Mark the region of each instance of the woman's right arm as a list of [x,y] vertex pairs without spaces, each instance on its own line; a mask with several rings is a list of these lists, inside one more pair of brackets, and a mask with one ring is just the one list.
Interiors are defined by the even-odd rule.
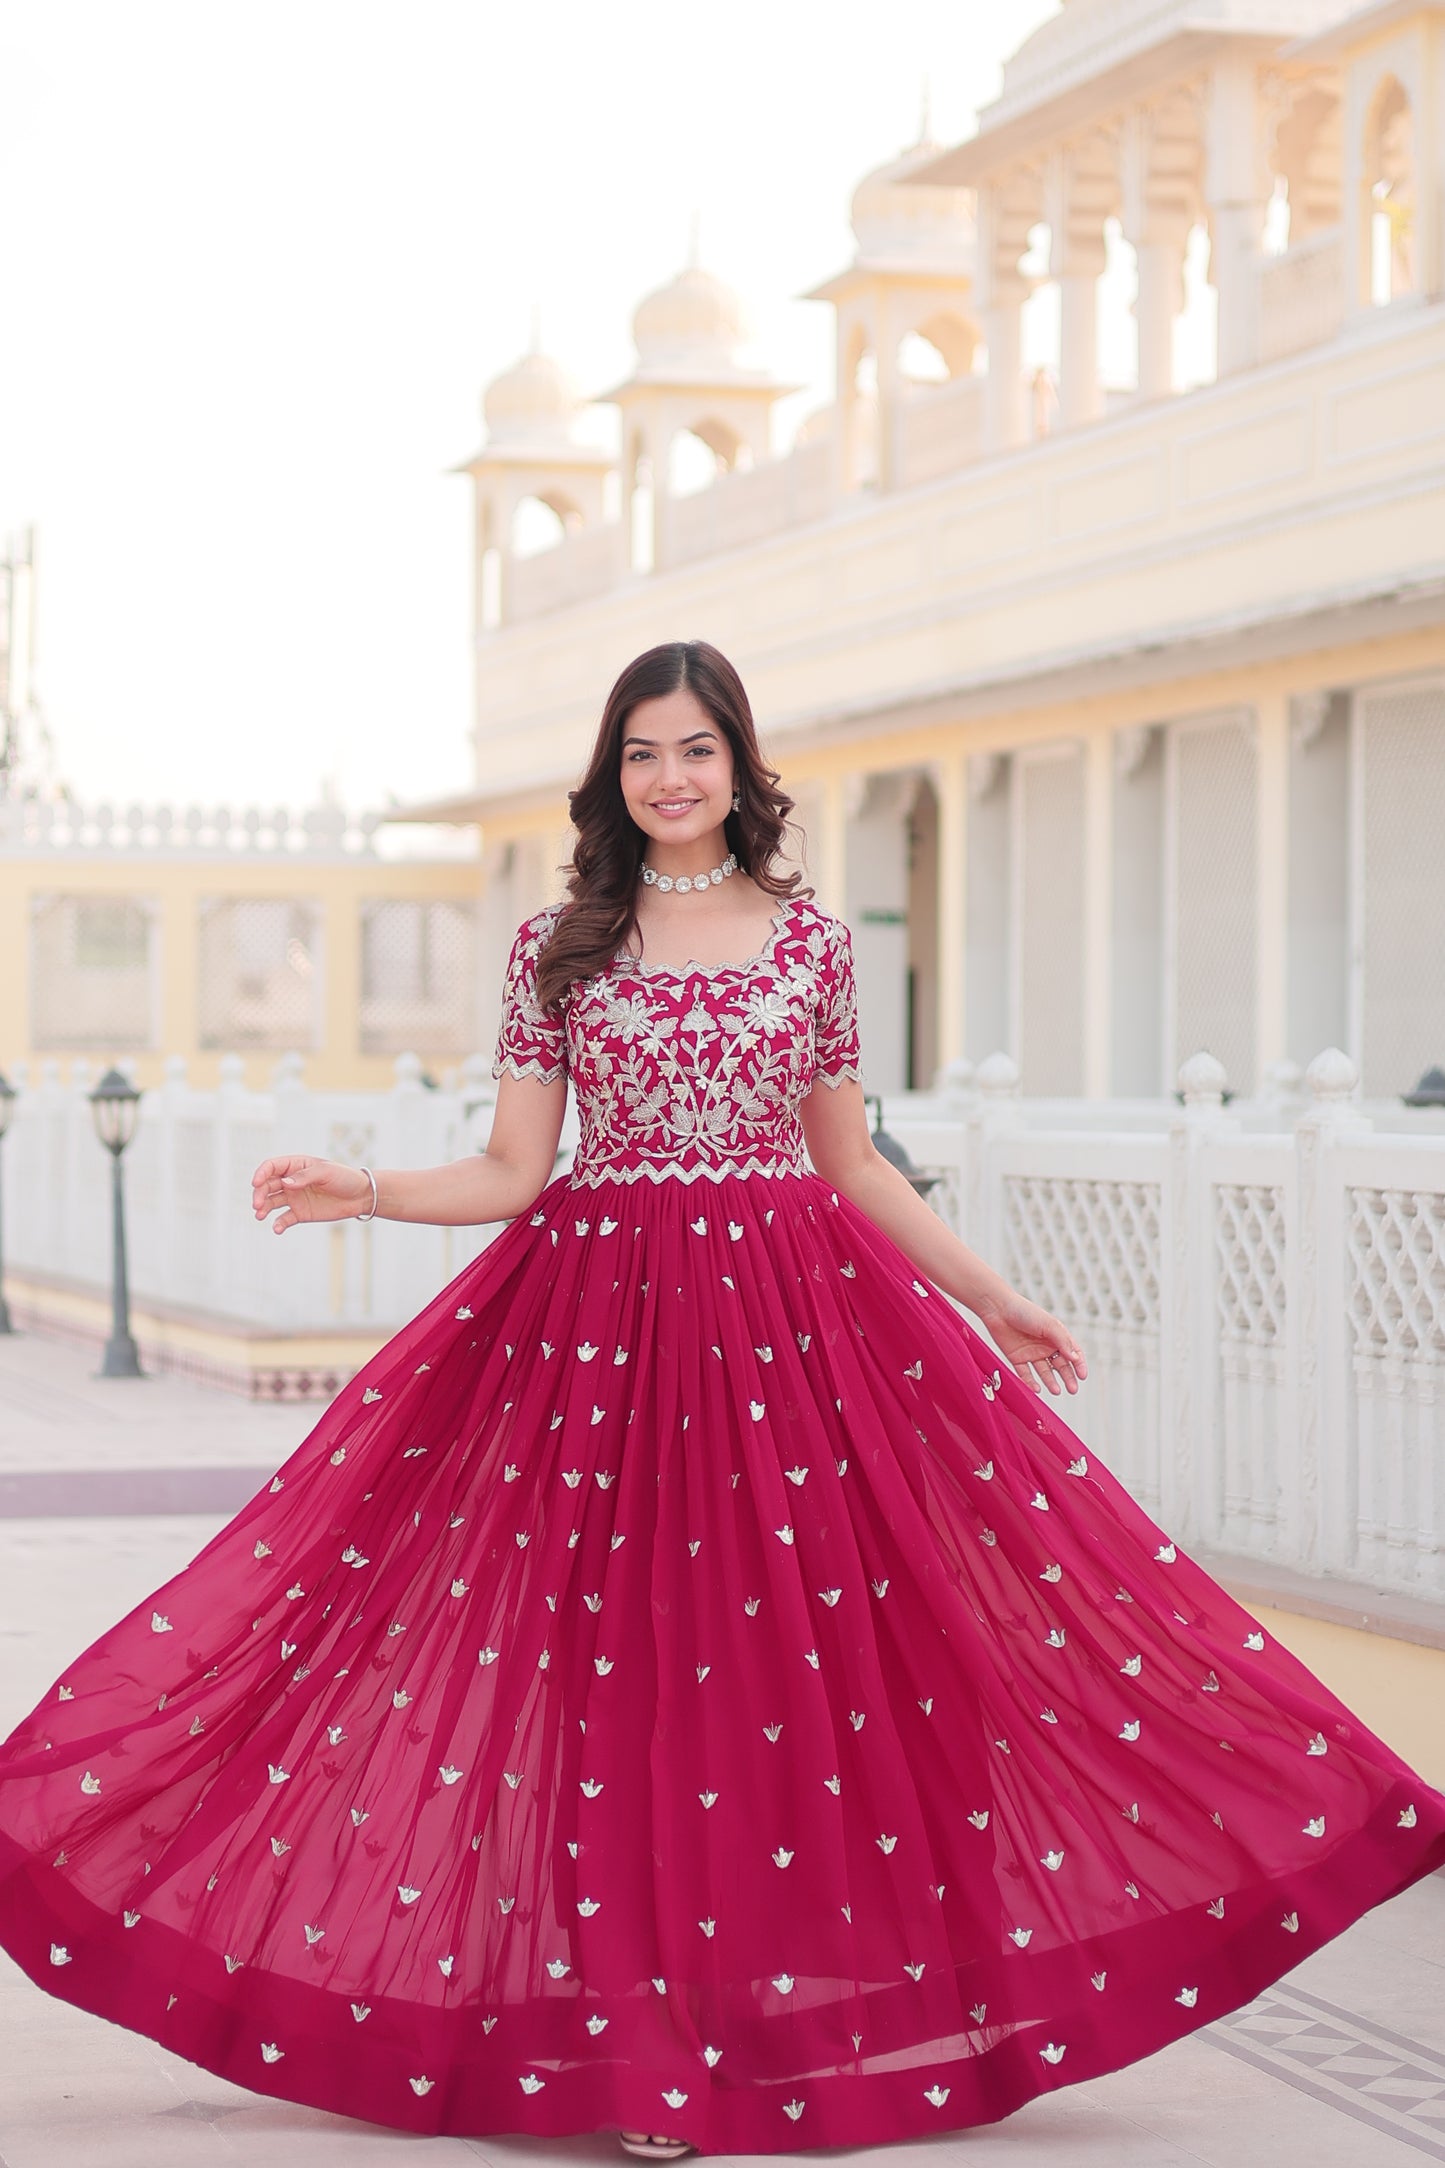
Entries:
[[[403,1222],[443,1225],[471,1225],[513,1219],[528,1209],[552,1176],[566,1105],[567,1081],[564,1073],[545,1081],[504,1071],[500,1078],[491,1131],[484,1151],[442,1166],[420,1169],[372,1169],[377,1188],[377,1217]],[[294,1225],[344,1220],[370,1210],[372,1187],[361,1170],[321,1158],[299,1155],[264,1160],[253,1174],[253,1212],[260,1221],[281,1206],[272,1231],[279,1234]]]

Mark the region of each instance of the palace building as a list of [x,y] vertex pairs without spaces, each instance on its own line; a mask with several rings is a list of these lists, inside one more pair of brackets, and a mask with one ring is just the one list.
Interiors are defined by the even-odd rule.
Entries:
[[[1181,1060],[1207,1048],[1241,1092],[1335,1044],[1359,1064],[1367,1097],[1403,1093],[1445,1053],[1445,12],[1437,0],[1069,0],[1006,64],[1002,92],[965,143],[919,143],[856,188],[854,259],[811,291],[836,316],[837,396],[778,449],[770,410],[792,388],[746,360],[740,299],[695,263],[636,308],[630,376],[600,394],[620,420],[616,455],[581,440],[582,397],[561,365],[532,353],[486,392],[487,440],[468,466],[476,502],[476,787],[410,814],[482,824],[482,1014],[492,1010],[515,925],[561,890],[566,805],[616,669],[655,641],[705,636],[731,655],[751,692],[765,750],[798,804],[808,878],[855,931],[872,1089],[927,1087],[945,1066],[1007,1051],[1030,1094],[1104,1098],[1169,1092]],[[519,509],[541,503],[556,517],[553,547],[518,548]],[[711,455],[707,486],[683,491],[674,446],[691,437]]]

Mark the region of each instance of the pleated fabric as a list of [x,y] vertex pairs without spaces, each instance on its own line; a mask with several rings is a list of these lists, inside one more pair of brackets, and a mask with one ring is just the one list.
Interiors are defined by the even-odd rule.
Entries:
[[254,2090],[421,2133],[665,2131],[719,2153],[870,2144],[996,2120],[1036,2095],[1126,2064],[1243,2003],[1373,1906],[1445,1863],[1445,1802],[1177,1546],[862,1211],[808,1170],[605,1182],[595,1161],[560,1177],[346,1386],[292,1457],[188,1567],[79,1656],[0,1750],[0,1940],[39,1985]]

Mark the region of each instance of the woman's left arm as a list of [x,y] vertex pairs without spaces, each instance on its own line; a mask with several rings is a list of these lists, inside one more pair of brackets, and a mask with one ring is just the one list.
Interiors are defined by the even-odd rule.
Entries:
[[974,1312],[1006,1358],[1033,1389],[1076,1392],[1087,1371],[1084,1355],[1066,1326],[1026,1298],[952,1233],[873,1143],[860,1084],[846,1078],[835,1084],[817,1083],[801,1104],[800,1114],[810,1158],[817,1174],[873,1220],[935,1285]]

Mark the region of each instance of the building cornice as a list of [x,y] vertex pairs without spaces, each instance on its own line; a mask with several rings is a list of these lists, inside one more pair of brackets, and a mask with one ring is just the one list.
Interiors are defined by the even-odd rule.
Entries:
[[1328,30],[1299,38],[1284,48],[1280,58],[1289,63],[1302,62],[1310,64],[1337,59],[1350,50],[1359,49],[1387,35],[1405,23],[1424,18],[1445,21],[1445,0],[1379,0],[1376,4],[1354,12]]

